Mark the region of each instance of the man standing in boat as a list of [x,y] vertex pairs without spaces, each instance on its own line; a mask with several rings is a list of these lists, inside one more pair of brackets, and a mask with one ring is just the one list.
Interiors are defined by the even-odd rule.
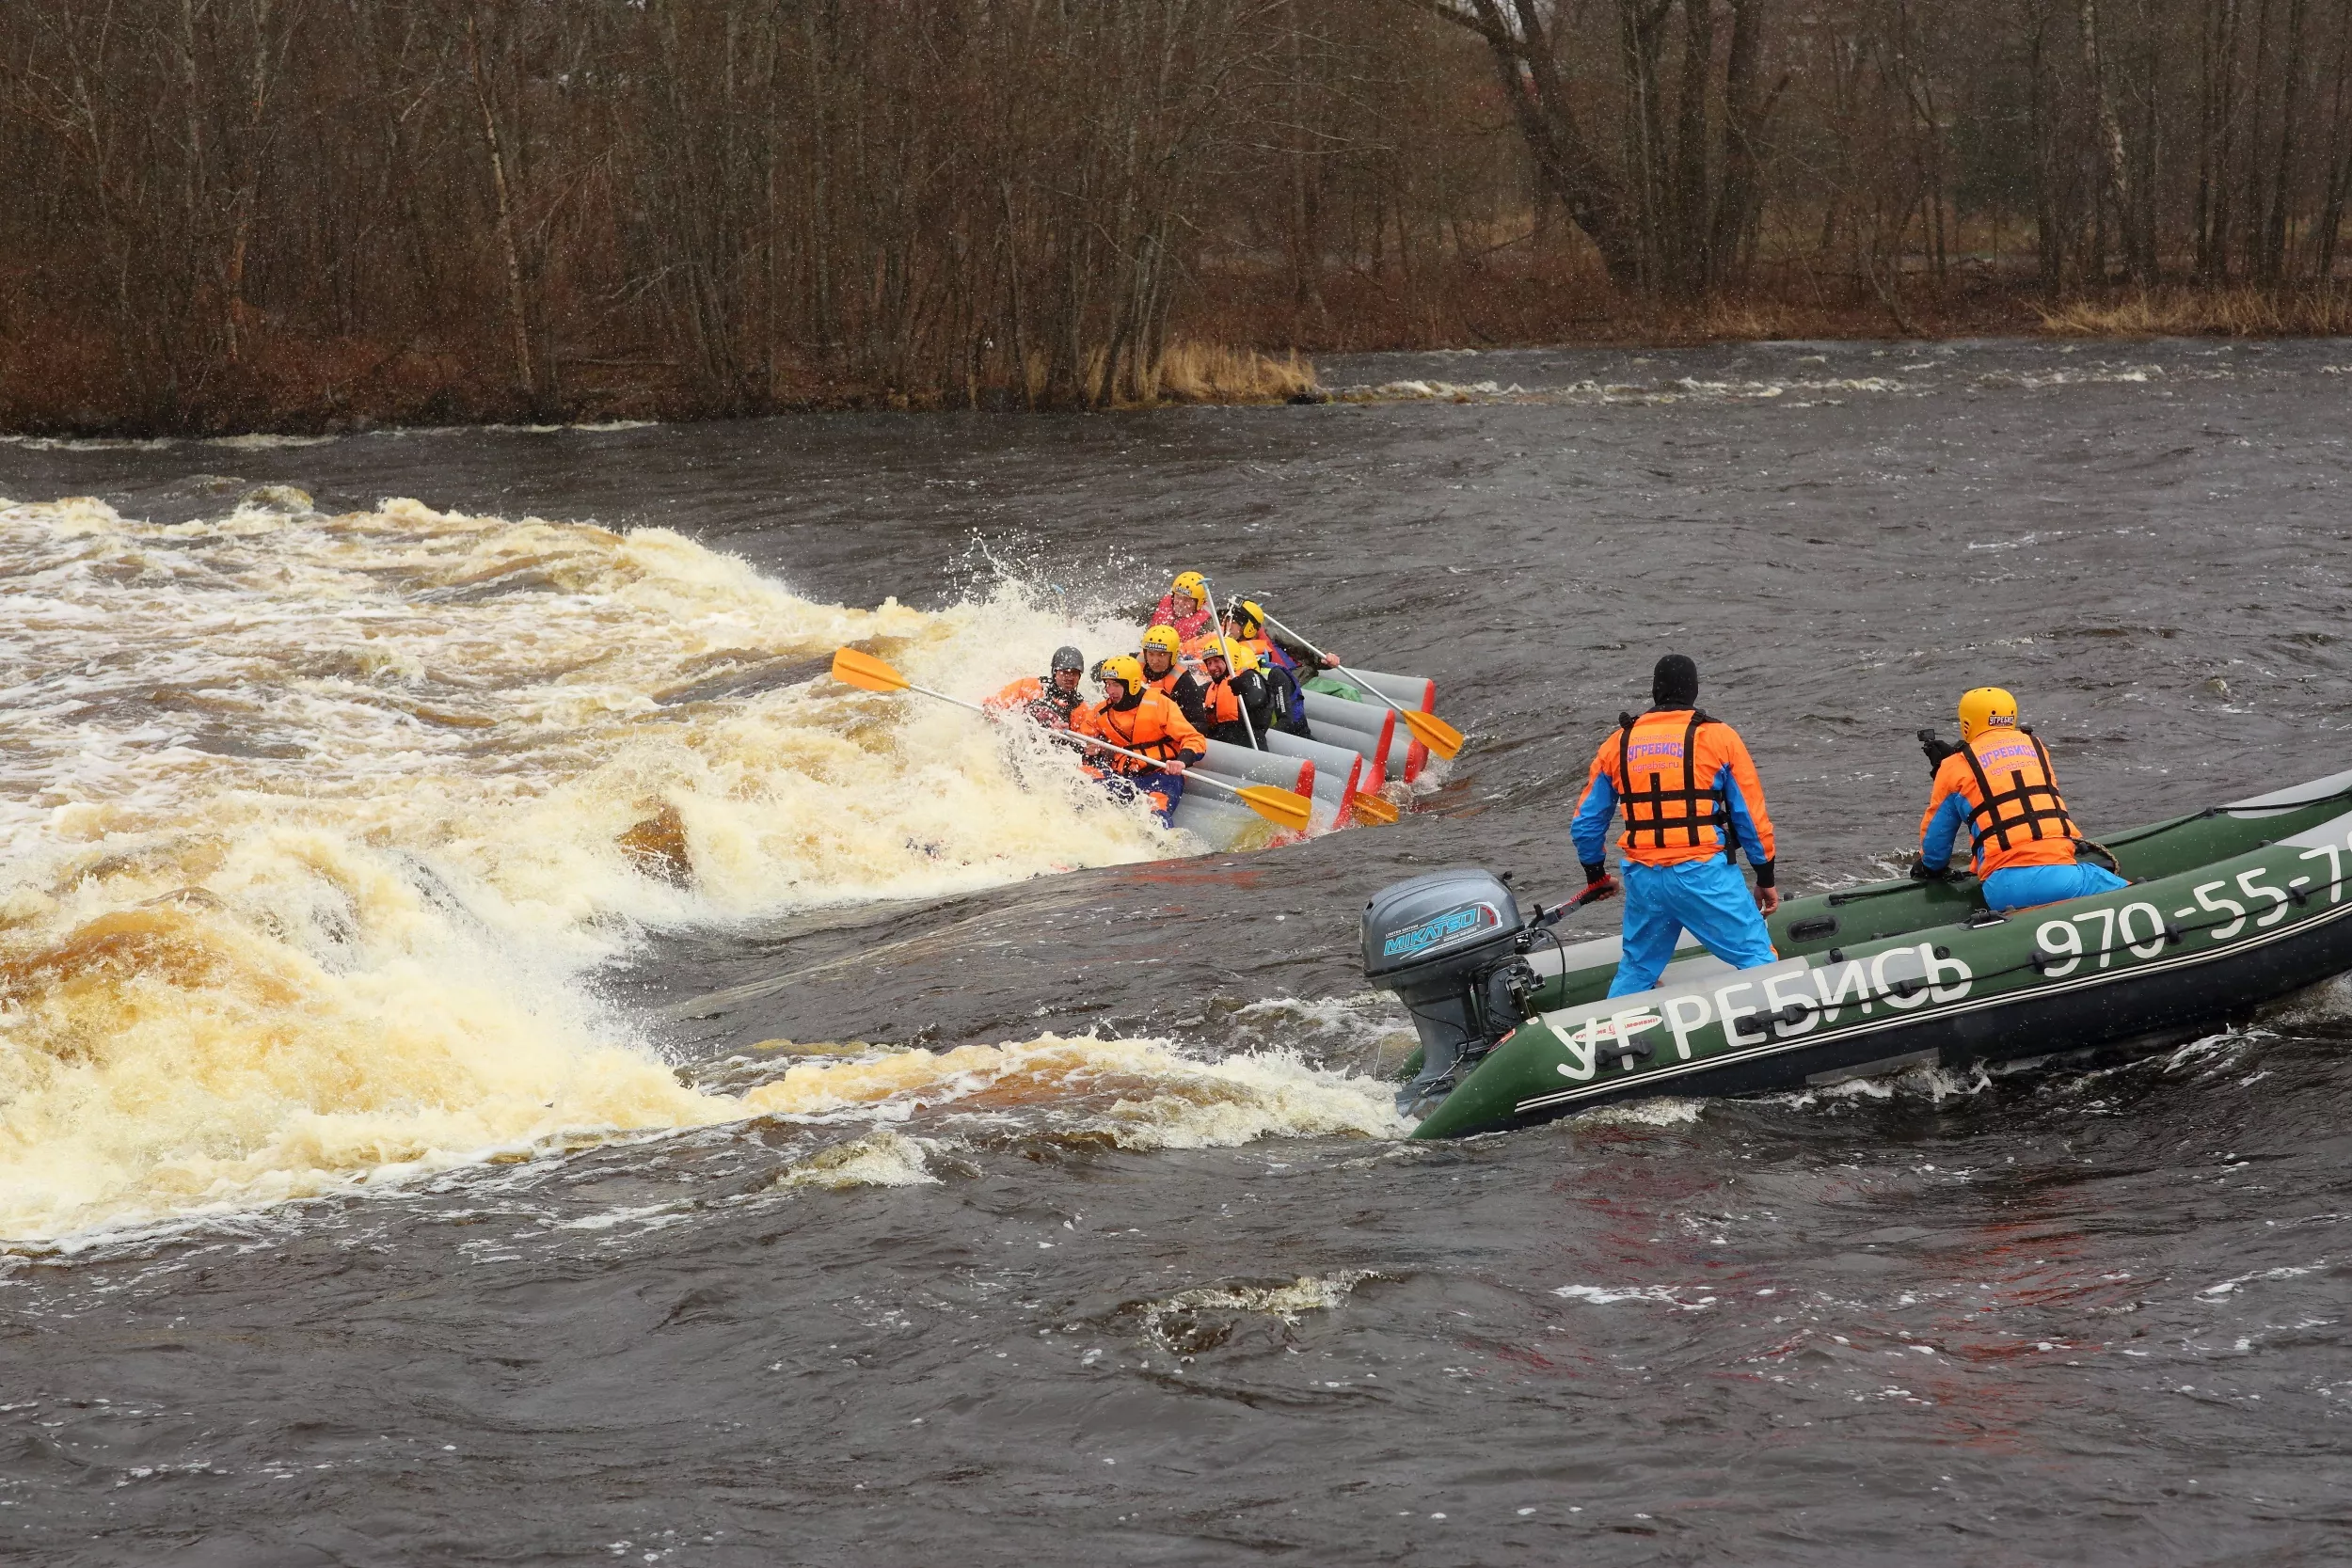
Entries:
[[1921,881],[1947,879],[1955,834],[1964,826],[1973,839],[1973,863],[1988,907],[2000,913],[2126,887],[2124,879],[2079,860],[2080,835],[2058,789],[2049,752],[2036,736],[2018,725],[2016,699],[2002,688],[1977,688],[1960,699],[1961,745],[1953,747],[1921,732],[1934,773],[1931,800],[1921,819],[1921,854],[1911,874]]
[[[1609,995],[1627,995],[1655,988],[1686,929],[1718,958],[1740,969],[1772,963],[1777,957],[1763,918],[1778,907],[1773,833],[1758,775],[1747,749],[1735,729],[1697,709],[1698,670],[1687,656],[1669,654],[1654,667],[1652,708],[1638,717],[1628,715],[1597,750],[1571,832],[1590,888],[1606,881],[1606,835],[1613,817],[1621,808],[1626,827],[1619,840],[1626,903],[1621,958]],[[1735,861],[1743,848],[1755,868],[1756,887],[1752,897]]]

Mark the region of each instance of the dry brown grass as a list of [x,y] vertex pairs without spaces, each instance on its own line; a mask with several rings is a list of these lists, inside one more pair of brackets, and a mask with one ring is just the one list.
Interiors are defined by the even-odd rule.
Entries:
[[[1106,355],[1090,354],[1080,385],[1090,406],[1276,403],[1320,394],[1312,353],[1522,345],[1667,347],[1758,341],[2043,335],[2073,339],[2219,336],[2245,338],[2352,334],[2352,287],[2096,289],[2053,304],[2026,279],[1906,280],[1900,317],[1857,283],[1798,272],[1760,275],[1748,290],[1682,305],[1616,294],[1586,269],[1546,265],[1463,267],[1418,277],[1414,287],[1357,273],[1330,276],[1304,305],[1279,273],[1221,275],[1179,309],[1170,348],[1140,389],[1125,375],[1107,397]],[[436,424],[526,419],[691,419],[802,409],[1046,406],[1047,359],[1036,352],[1024,369],[992,364],[987,378],[963,388],[896,387],[854,379],[831,366],[788,362],[764,395],[717,405],[650,343],[601,339],[566,345],[560,389],[546,408],[526,407],[497,356],[468,341],[320,340],[256,329],[243,361],[168,387],[130,377],[117,346],[105,335],[38,321],[11,321],[0,339],[0,429],[30,433],[124,435],[336,430],[377,424]],[[1295,344],[1276,351],[1235,345]]]
[[2249,287],[2212,289],[2167,286],[2107,298],[2083,299],[2036,308],[2044,332],[2056,336],[2093,338],[2188,336],[2270,337],[2339,334],[2352,329],[2352,296],[2334,289],[2265,290]]
[[1313,365],[1294,349],[1279,357],[1253,350],[1185,340],[1169,344],[1157,372],[1159,400],[1184,403],[1277,403],[1317,393],[1320,389]]

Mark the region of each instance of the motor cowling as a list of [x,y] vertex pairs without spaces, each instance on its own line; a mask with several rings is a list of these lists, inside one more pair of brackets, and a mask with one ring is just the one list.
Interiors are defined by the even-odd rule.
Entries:
[[1524,1017],[1524,1001],[1535,980],[1520,954],[1527,923],[1504,881],[1481,868],[1454,868],[1419,877],[1383,888],[1367,902],[1361,920],[1364,975],[1375,988],[1395,992],[1412,1018],[1423,1050],[1422,1070],[1399,1094],[1400,1108],[1408,1109],[1450,1090],[1461,1068],[1478,1059]]

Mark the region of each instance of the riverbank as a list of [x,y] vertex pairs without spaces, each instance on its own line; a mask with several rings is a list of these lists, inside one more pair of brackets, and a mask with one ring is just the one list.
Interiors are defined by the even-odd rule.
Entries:
[[[1962,276],[1936,286],[1916,278],[1882,293],[1785,277],[1771,287],[1685,304],[1630,299],[1597,287],[1588,275],[1489,269],[1474,276],[1398,280],[1353,271],[1323,278],[1303,294],[1290,279],[1263,273],[1204,277],[1143,398],[1104,399],[1104,407],[1268,404],[1321,398],[1313,355],[1551,346],[1684,348],[1738,341],[2034,338],[2099,339],[2326,337],[2352,333],[2352,288],[2278,290],[2172,286],[2078,290],[2058,300],[2018,281]],[[1035,356],[1026,387],[975,380],[954,387],[902,387],[850,369],[779,363],[764,389],[717,396],[675,361],[631,343],[580,344],[559,358],[554,392],[527,400],[502,372],[493,337],[395,343],[279,333],[259,319],[247,325],[237,359],[186,368],[162,384],[130,388],[119,345],[102,337],[25,326],[0,341],[0,430],[22,436],[121,437],[333,434],[381,427],[682,420],[795,412],[1040,408],[1046,372]],[[1103,382],[1100,352],[1089,357],[1089,385]]]

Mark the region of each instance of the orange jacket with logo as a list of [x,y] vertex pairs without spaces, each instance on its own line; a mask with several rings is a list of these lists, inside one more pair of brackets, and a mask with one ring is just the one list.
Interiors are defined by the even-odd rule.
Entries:
[[1935,776],[1931,800],[1920,822],[1922,862],[1933,870],[1947,865],[1954,832],[1964,824],[1974,840],[1974,869],[1980,878],[2005,868],[2075,863],[2079,833],[2058,789],[2048,753],[2038,738],[2015,727],[1988,728],[1945,759]]
[[[1073,714],[1073,730],[1150,756],[1158,761],[1178,760],[1194,763],[1206,755],[1206,740],[1169,697],[1147,688],[1136,707],[1121,712],[1102,702],[1086,705]],[[1137,772],[1145,767],[1130,758],[1109,755],[1106,765],[1120,772]]]
[[1613,732],[1597,751],[1572,831],[1581,863],[1589,865],[1602,863],[1609,820],[1621,810],[1626,827],[1617,841],[1624,859],[1645,865],[1671,865],[1724,854],[1735,842],[1760,869],[1772,862],[1776,845],[1759,778],[1744,743],[1732,727],[1692,709],[1648,711]]

